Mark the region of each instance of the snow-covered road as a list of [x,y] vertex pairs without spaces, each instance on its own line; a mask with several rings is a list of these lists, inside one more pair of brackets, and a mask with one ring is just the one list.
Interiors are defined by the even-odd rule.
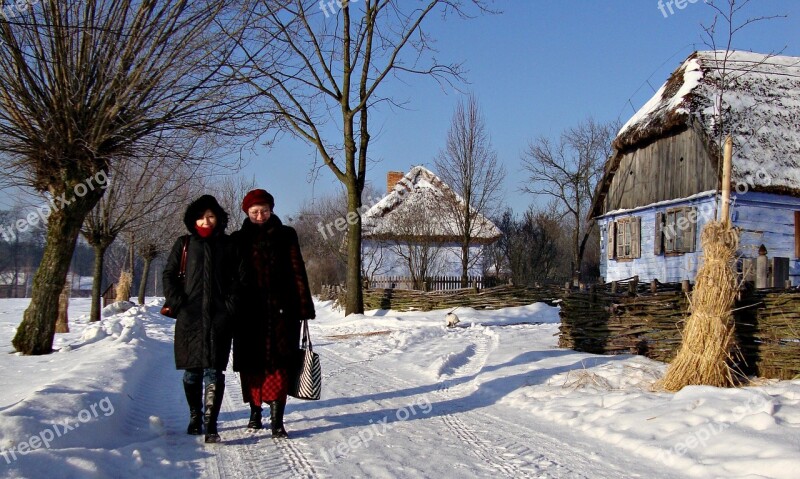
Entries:
[[[200,437],[185,435],[188,414],[181,385],[181,372],[174,370],[172,347],[173,322],[157,314],[159,301],[116,314],[110,310],[101,324],[89,324],[81,313],[89,305],[75,299],[71,312],[73,333],[58,336],[59,353],[37,357],[0,354],[0,478],[324,478],[473,478],[790,477],[800,464],[800,381],[770,382],[761,387],[732,390],[693,387],[676,394],[649,391],[649,385],[664,372],[664,365],[636,356],[596,356],[557,348],[558,309],[539,304],[496,311],[459,310],[462,321],[457,328],[444,328],[444,311],[403,313],[383,311],[345,318],[328,303],[318,303],[318,319],[311,323],[311,334],[323,365],[323,398],[318,401],[289,400],[285,416],[290,440],[273,440],[266,429],[256,432],[245,430],[250,410],[242,401],[238,376],[229,370],[220,422],[221,444],[206,445]],[[0,300],[0,342],[9,341],[27,303],[22,300]]]

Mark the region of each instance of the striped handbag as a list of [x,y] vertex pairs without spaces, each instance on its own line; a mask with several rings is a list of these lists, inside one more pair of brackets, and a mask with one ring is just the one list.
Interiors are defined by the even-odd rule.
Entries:
[[307,320],[303,320],[302,329],[302,336],[301,347],[298,351],[297,357],[294,364],[295,372],[293,379],[290,383],[289,395],[298,399],[311,400],[319,400],[321,393],[321,367],[319,355],[313,351]]

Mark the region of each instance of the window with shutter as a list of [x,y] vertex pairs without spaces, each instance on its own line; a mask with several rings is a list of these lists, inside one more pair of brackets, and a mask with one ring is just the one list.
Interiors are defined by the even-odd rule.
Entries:
[[663,224],[661,228],[661,235],[663,239],[663,251],[667,254],[695,252],[695,246],[696,226],[697,216],[693,207],[680,207],[668,209],[664,214]]
[[[614,258],[619,259],[627,259],[636,258],[641,256],[640,238],[640,218],[636,217],[629,217],[619,219],[609,225],[608,236],[609,234],[609,259],[611,259],[611,251],[615,254]],[[614,248],[612,248],[611,241],[613,237]]]

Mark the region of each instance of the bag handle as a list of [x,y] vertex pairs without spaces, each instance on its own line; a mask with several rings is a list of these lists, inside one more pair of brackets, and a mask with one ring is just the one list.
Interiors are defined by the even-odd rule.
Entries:
[[308,325],[308,320],[302,320],[301,333],[302,340],[301,343],[301,349],[308,349],[308,351],[313,351]]
[[185,280],[186,272],[187,252],[189,239],[188,235],[184,237],[180,267],[178,277],[181,280]]

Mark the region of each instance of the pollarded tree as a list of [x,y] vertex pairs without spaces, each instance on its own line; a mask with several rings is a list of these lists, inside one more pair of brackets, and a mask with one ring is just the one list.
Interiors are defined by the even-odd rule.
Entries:
[[[230,32],[235,30],[237,2],[226,0],[166,0],[157,2],[144,0],[54,0],[30,5],[27,11],[11,18],[0,18],[0,155],[4,158],[7,173],[17,182],[48,195],[52,200],[44,256],[33,282],[32,299],[13,340],[14,348],[25,354],[51,353],[58,300],[82,223],[104,193],[97,181],[109,172],[111,164],[123,158],[134,159],[139,151],[150,150],[155,142],[194,136],[210,143],[216,133],[232,130],[232,122],[240,120],[245,107],[222,67],[231,49]],[[164,156],[172,153],[170,148],[162,148]]]
[[464,203],[450,202],[443,203],[455,225],[461,241],[461,279],[462,287],[467,287],[469,268],[475,264],[480,257],[470,258],[470,246],[473,240],[485,226],[484,222],[478,221],[479,215],[490,216],[498,205],[500,188],[505,175],[505,169],[497,162],[497,155],[492,146],[478,102],[474,95],[470,95],[467,100],[459,103],[453,116],[445,147],[435,159],[436,169],[441,179],[456,193],[460,196]]
[[[442,64],[431,56],[431,39],[423,26],[431,15],[438,13],[465,16],[465,4],[484,12],[483,0],[428,0],[422,3],[403,0],[361,0],[357,2],[321,2],[317,0],[253,1],[251,10],[253,22],[248,30],[252,35],[240,44],[244,56],[239,69],[240,76],[248,80],[267,102],[269,110],[276,115],[285,129],[313,146],[317,155],[347,190],[347,214],[357,216],[362,202],[371,132],[368,120],[377,103],[393,101],[380,93],[388,79],[401,74],[425,75],[447,82],[460,78],[463,68],[458,64]],[[346,314],[363,312],[361,273],[361,239],[362,223],[359,219],[348,224],[347,241]],[[283,49],[273,48],[279,43]]]

